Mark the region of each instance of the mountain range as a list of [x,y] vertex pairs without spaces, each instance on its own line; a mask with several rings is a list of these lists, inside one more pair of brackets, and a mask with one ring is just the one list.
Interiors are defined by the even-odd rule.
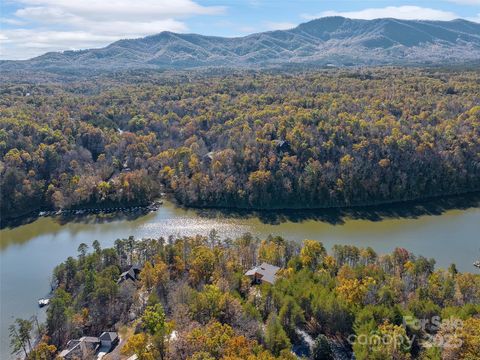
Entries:
[[0,71],[41,71],[57,73],[66,73],[78,71],[140,69],[184,69],[204,67],[232,67],[249,68],[278,66],[295,64],[325,66],[372,65],[423,65],[458,64],[480,61],[480,24],[462,19],[447,21],[403,20],[388,18],[369,20],[359,20],[340,17],[326,17],[304,23],[292,29],[256,33],[248,36],[231,38],[166,32],[142,38],[117,41],[103,48],[74,51],[52,52],[27,60],[19,61],[0,61]]

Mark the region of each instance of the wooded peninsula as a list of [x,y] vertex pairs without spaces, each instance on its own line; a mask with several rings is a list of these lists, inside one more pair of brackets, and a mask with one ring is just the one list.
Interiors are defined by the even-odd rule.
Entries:
[[46,327],[38,326],[38,334],[42,340],[32,347],[31,335],[34,324],[28,320],[18,319],[11,327],[11,339],[14,351],[25,351],[27,359],[53,360],[58,351],[64,359],[95,359],[99,341],[96,334],[120,335],[121,341],[104,359],[134,356],[140,360],[215,360],[291,360],[307,357],[314,360],[352,359],[352,352],[358,360],[391,360],[426,359],[435,360],[478,359],[480,355],[480,275],[458,272],[454,264],[447,270],[435,268],[435,260],[415,255],[402,248],[397,248],[390,254],[379,255],[372,249],[336,244],[329,254],[320,241],[306,240],[301,244],[276,236],[259,239],[247,233],[237,239],[221,239],[213,229],[208,236],[174,237],[140,240],[132,237],[116,240],[114,247],[102,249],[98,241],[78,246],[78,256],[72,256],[54,269],[53,282],[56,288],[47,311]]

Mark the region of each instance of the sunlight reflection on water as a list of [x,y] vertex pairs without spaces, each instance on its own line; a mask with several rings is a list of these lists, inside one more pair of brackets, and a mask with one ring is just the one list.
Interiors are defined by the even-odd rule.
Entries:
[[56,218],[42,218],[25,225],[0,231],[0,302],[2,307],[0,326],[0,359],[8,358],[8,327],[13,317],[27,318],[36,312],[42,320],[46,314],[37,307],[36,300],[47,293],[53,268],[69,256],[76,256],[78,245],[83,242],[89,245],[96,239],[100,241],[102,247],[112,246],[116,238],[125,238],[131,235],[137,238],[153,238],[173,236],[208,235],[212,228],[216,230],[221,238],[235,238],[246,232],[263,239],[270,234],[301,242],[305,239],[321,240],[329,251],[334,244],[348,244],[362,247],[371,246],[379,253],[391,252],[395,247],[403,247],[417,254],[435,258],[438,266],[446,267],[454,261],[460,271],[476,271],[472,264],[480,256],[478,235],[480,231],[480,208],[474,207],[463,210],[452,210],[441,212],[435,216],[429,215],[410,217],[394,217],[376,221],[361,219],[347,219],[340,225],[314,219],[295,219],[277,223],[266,223],[255,217],[201,216],[196,211],[177,208],[168,201],[158,211],[132,218],[90,216],[66,222]]
[[198,234],[207,235],[214,228],[222,238],[235,238],[240,236],[246,232],[252,231],[252,227],[248,225],[235,223],[234,221],[225,221],[219,222],[212,219],[205,219],[180,218],[176,219],[161,220],[141,225],[136,231],[138,237],[157,237],[161,236],[166,237],[170,235],[181,236],[190,236]]

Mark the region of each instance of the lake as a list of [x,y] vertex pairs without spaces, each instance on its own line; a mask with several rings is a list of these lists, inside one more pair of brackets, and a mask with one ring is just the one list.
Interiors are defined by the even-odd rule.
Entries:
[[40,320],[45,320],[45,310],[38,309],[37,300],[48,293],[52,269],[69,256],[76,256],[78,245],[83,242],[90,245],[94,240],[98,240],[104,248],[111,246],[117,238],[125,238],[132,235],[138,238],[177,235],[207,234],[214,227],[221,236],[233,238],[247,232],[259,237],[265,237],[269,234],[279,235],[292,240],[316,239],[322,241],[328,250],[335,244],[351,244],[361,247],[371,246],[379,253],[387,253],[398,247],[403,247],[417,254],[435,258],[439,267],[446,267],[455,262],[460,271],[478,271],[471,265],[480,255],[480,209],[478,195],[458,199],[397,206],[388,206],[365,209],[251,214],[215,211],[185,210],[167,201],[157,211],[134,217],[117,217],[108,220],[94,215],[66,221],[49,217],[40,218],[28,224],[0,230],[0,304],[1,308],[0,339],[0,359],[9,359],[8,341],[8,327],[16,317],[28,318],[36,313]]

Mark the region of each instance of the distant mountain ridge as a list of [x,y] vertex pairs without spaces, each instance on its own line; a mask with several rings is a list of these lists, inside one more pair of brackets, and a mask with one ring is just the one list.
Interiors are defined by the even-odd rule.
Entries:
[[214,66],[255,68],[289,64],[342,65],[373,65],[444,64],[480,61],[480,24],[460,19],[449,21],[403,20],[389,18],[370,20],[357,20],[340,17],[326,17],[301,24],[293,29],[264,32],[241,37],[232,38],[165,32],[143,38],[117,41],[103,48],[77,51],[52,52],[24,61],[0,61],[0,71],[23,70],[36,70],[56,72],[66,72],[85,69],[112,70],[147,68],[157,69],[183,69]]

